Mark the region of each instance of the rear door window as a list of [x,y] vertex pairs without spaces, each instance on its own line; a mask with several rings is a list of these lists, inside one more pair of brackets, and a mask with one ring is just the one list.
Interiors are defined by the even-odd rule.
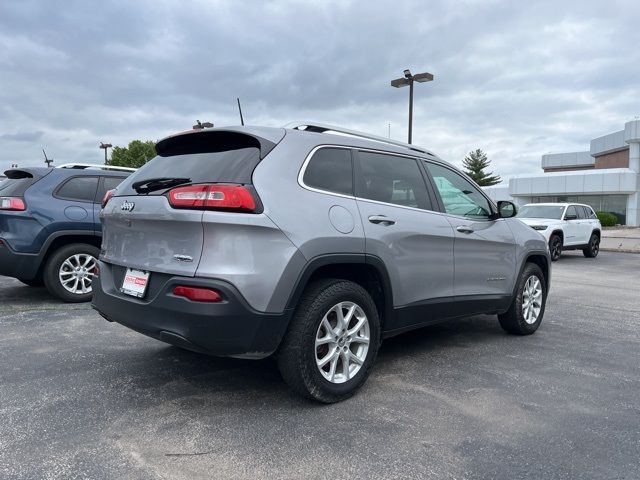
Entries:
[[584,219],[588,218],[588,216],[584,207],[582,206],[576,206],[577,213],[578,217],[578,219]]
[[315,152],[306,167],[303,177],[303,182],[306,186],[320,190],[348,195],[353,195],[353,177],[352,158],[350,149],[328,148],[321,148]]
[[85,202],[94,202],[95,197],[98,184],[98,177],[92,176],[82,176],[80,177],[73,177],[67,180],[58,187],[54,194],[55,197],[63,199]]
[[367,151],[358,151],[358,166],[356,178],[356,197],[408,207],[424,209],[432,209],[428,196],[425,181],[415,158],[404,157]]
[[104,196],[106,191],[114,189],[127,177],[102,177],[100,183],[97,193],[95,197],[95,202],[100,203]]

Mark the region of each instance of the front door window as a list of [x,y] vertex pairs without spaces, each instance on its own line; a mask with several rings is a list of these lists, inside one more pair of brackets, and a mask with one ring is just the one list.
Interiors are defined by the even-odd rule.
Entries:
[[487,220],[491,218],[492,214],[492,209],[489,202],[474,185],[462,176],[449,169],[439,165],[426,162],[426,166],[433,178],[445,208],[446,213],[453,215],[465,217],[475,220]]

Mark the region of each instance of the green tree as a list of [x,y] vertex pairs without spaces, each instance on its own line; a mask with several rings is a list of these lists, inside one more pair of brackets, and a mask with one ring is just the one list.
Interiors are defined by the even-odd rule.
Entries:
[[145,164],[149,160],[156,156],[155,146],[155,142],[151,141],[146,141],[134,140],[129,143],[127,147],[114,146],[112,151],[111,158],[107,163],[110,165],[127,167],[138,168]]
[[463,166],[466,174],[470,176],[479,186],[490,186],[495,185],[501,182],[501,178],[497,175],[493,175],[493,172],[488,172],[484,171],[490,166],[490,161],[485,153],[480,149],[476,149],[475,151],[471,151],[463,160]]

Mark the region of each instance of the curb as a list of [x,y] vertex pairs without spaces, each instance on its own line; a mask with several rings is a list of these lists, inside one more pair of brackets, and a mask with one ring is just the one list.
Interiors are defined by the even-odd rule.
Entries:
[[600,251],[613,252],[625,253],[629,253],[640,254],[640,250],[634,249],[628,249],[608,248],[603,248],[601,245],[600,250]]

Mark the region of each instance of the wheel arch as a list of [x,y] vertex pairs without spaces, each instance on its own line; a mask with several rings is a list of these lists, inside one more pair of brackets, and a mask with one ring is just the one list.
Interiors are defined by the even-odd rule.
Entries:
[[[517,278],[519,279],[527,263],[531,263],[535,264],[540,267],[544,276],[546,291],[548,292],[550,285],[550,269],[549,260],[546,253],[538,252],[530,252],[522,263],[519,273]],[[516,280],[516,284],[514,288],[514,296],[517,292],[516,291],[518,282]]]
[[562,241],[564,245],[564,233],[562,229],[554,229],[551,234],[550,237],[554,235],[558,235],[562,240]]
[[367,290],[376,305],[380,317],[381,329],[384,329],[384,324],[393,314],[393,299],[391,283],[385,265],[378,257],[362,254],[330,254],[316,257],[308,262],[299,276],[293,291],[288,300],[286,308],[291,310],[295,309],[306,287],[314,281],[323,278],[335,278],[349,280],[357,283]]
[[40,265],[38,269],[38,276],[43,273],[44,266],[49,258],[55,251],[64,246],[75,243],[82,243],[91,245],[100,249],[101,245],[101,236],[97,235],[91,231],[80,231],[65,231],[57,232],[51,235],[44,244],[40,254]]

